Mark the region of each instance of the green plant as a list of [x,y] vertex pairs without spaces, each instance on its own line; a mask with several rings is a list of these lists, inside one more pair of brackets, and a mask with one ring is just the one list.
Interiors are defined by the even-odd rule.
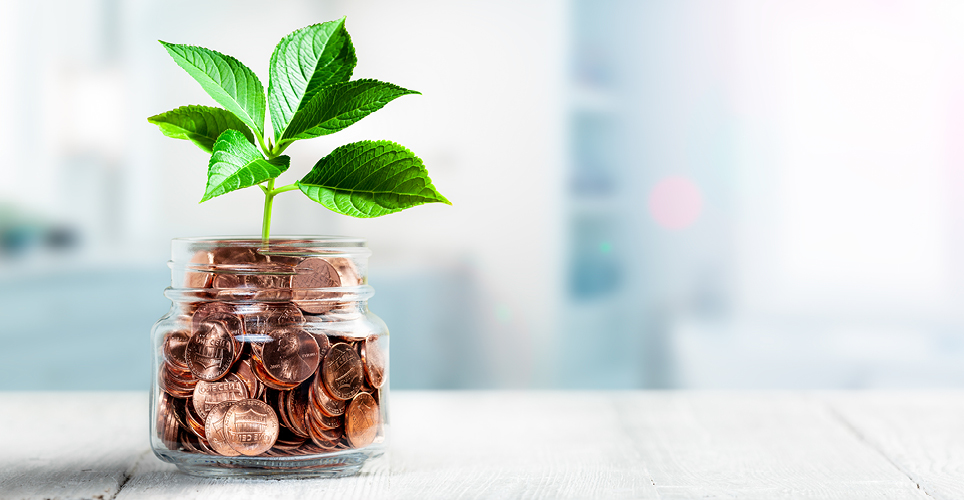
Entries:
[[[265,194],[261,239],[268,241],[274,196],[287,191],[299,190],[309,198],[336,212],[356,217],[376,217],[430,202],[451,203],[435,189],[421,160],[405,147],[390,141],[361,141],[340,146],[318,161],[307,175],[291,184],[275,188],[275,179],[289,168],[290,158],[282,154],[294,141],[328,135],[346,128],[400,96],[420,93],[388,83],[370,79],[350,81],[357,59],[343,18],[298,29],[280,41],[270,59],[267,98],[260,81],[253,71],[233,57],[202,47],[160,42],[179,66],[186,70],[222,108],[196,105],[185,106],[147,118],[169,137],[189,140],[210,154],[207,183],[201,202],[232,191],[257,185]],[[270,130],[266,123],[266,106],[270,115]]]

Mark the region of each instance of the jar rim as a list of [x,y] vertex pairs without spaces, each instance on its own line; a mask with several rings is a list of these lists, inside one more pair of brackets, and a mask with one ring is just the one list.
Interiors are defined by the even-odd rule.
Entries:
[[270,238],[266,246],[260,237],[250,236],[219,236],[172,238],[172,253],[175,257],[183,252],[209,251],[228,248],[238,248],[253,249],[262,255],[295,256],[307,257],[314,256],[350,256],[367,257],[372,253],[367,244],[367,240],[363,238],[340,236],[318,235],[283,235]]
[[[298,244],[306,246],[322,243],[329,243],[341,246],[368,246],[365,238],[331,235],[283,235],[270,237],[268,241],[269,246],[273,243]],[[232,235],[222,236],[180,237],[173,238],[171,242],[202,243],[224,243],[241,245],[262,244],[262,238],[258,236]]]

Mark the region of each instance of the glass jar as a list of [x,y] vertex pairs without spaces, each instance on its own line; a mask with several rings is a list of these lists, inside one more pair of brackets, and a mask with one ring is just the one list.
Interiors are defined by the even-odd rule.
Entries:
[[193,476],[289,475],[338,476],[356,473],[367,460],[384,454],[388,436],[388,329],[366,306],[374,291],[367,283],[367,262],[370,252],[364,240],[338,237],[294,237],[272,240],[266,245],[256,238],[185,238],[172,241],[172,282],[164,295],[173,301],[172,309],[154,325],[152,332],[154,375],[151,394],[151,444],[155,455]]

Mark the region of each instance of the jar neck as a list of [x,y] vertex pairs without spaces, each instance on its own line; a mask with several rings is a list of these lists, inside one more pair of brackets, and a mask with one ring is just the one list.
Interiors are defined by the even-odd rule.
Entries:
[[[338,292],[344,294],[366,295],[367,291],[355,289],[367,285],[368,258],[371,253],[363,239],[336,237],[310,237],[295,236],[271,239],[265,244],[258,238],[227,237],[223,238],[181,238],[172,240],[172,257],[168,264],[172,272],[171,289],[186,290],[237,289],[237,300],[258,300],[257,292],[267,290],[288,290],[310,292]],[[261,298],[269,294],[261,293]]]

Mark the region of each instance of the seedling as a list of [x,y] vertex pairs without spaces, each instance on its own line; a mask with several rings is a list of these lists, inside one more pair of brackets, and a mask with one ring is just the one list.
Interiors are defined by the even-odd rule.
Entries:
[[[270,59],[267,97],[256,73],[233,57],[202,47],[160,42],[174,59],[222,108],[197,105],[184,106],[147,118],[169,137],[189,140],[211,155],[208,165],[207,184],[201,202],[240,189],[258,185],[265,194],[261,239],[268,242],[273,198],[286,191],[300,190],[304,195],[331,210],[346,215],[365,218],[381,216],[426,203],[451,203],[434,188],[421,159],[403,146],[390,141],[363,141],[342,145],[318,161],[306,176],[291,184],[275,187],[276,178],[288,169],[291,158],[282,154],[294,141],[325,136],[344,129],[381,108],[399,96],[420,93],[374,79],[350,80],[357,58],[343,18],[302,28],[281,39]],[[266,123],[266,106],[270,115],[270,123]]]

